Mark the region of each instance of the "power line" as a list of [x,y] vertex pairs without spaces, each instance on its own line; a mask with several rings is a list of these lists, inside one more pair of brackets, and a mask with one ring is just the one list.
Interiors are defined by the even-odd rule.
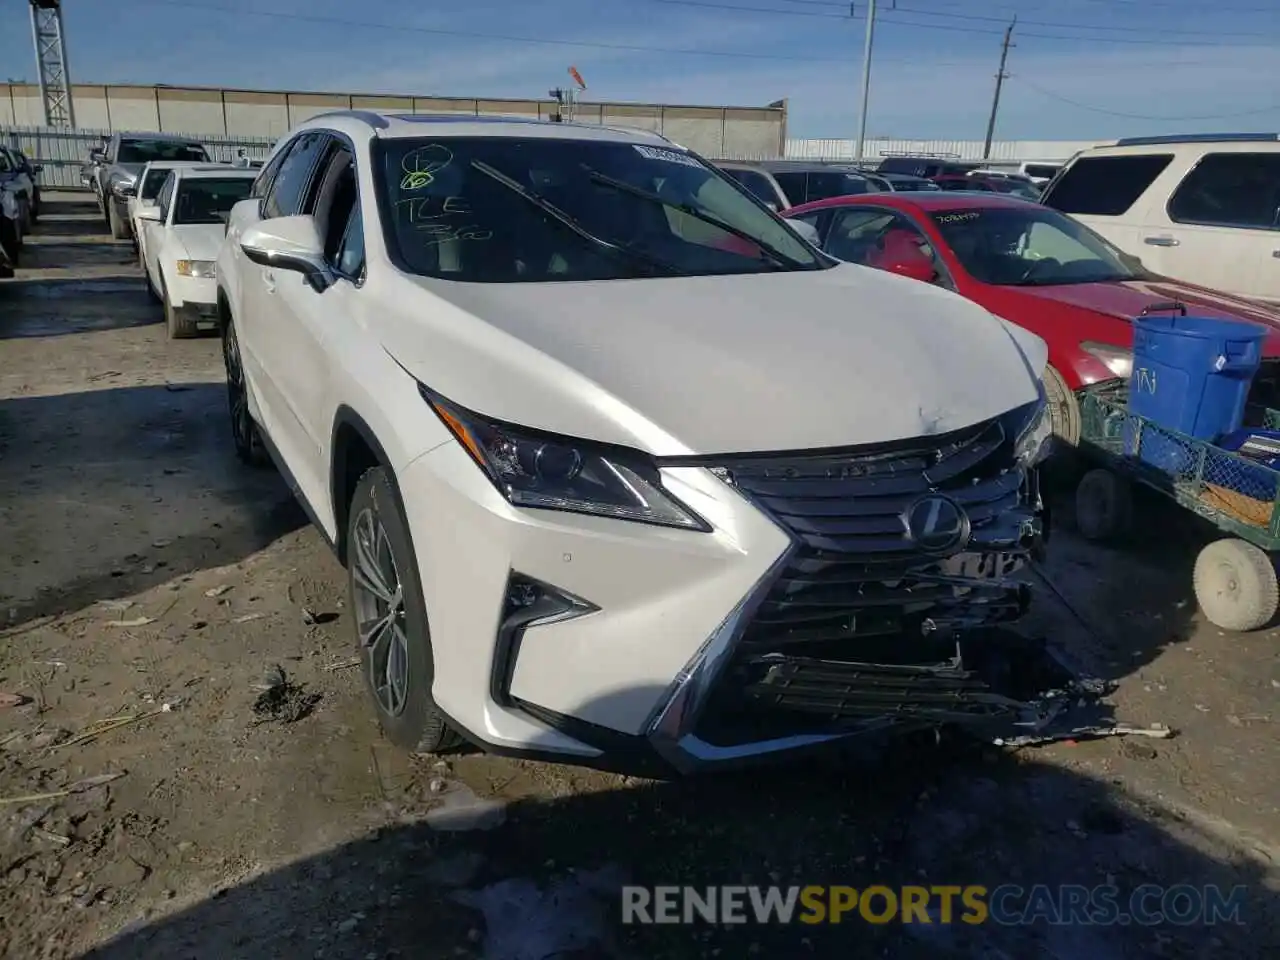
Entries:
[[1061,95],[1046,89],[1016,73],[1014,77],[1031,89],[1046,97],[1086,111],[1127,119],[1163,122],[1201,121],[1229,119],[1260,115],[1273,112],[1280,112],[1280,102],[1266,107],[1236,112],[1189,116],[1154,116],[1116,111],[1083,103]]
[[350,28],[363,28],[408,33],[582,49],[595,49],[625,52],[639,52],[706,57],[848,65],[848,59],[714,50],[697,50],[636,44],[621,44],[500,34],[480,31],[455,30],[356,20],[313,14],[288,13],[184,0],[138,0],[146,4],[232,14],[247,17],[256,17],[339,26]]
[[[856,13],[840,13],[811,10],[780,9],[776,7],[746,6],[714,0],[648,0],[651,2],[684,7],[712,9],[755,14],[853,21],[864,20],[866,16]],[[994,36],[1001,36],[1003,31],[989,28],[918,22],[899,18],[902,12],[926,16],[952,16],[978,22],[1004,22],[1004,18],[940,14],[898,7],[878,14],[878,22],[899,27]],[[1120,37],[1054,34],[1022,31],[1019,35],[1025,38],[1062,41],[1167,47],[1177,45],[1169,41]],[[1207,34],[1202,31],[1186,31],[1188,45],[1194,41],[1196,47],[1238,48],[1241,44],[1205,42],[1204,38],[1226,37],[1257,38],[1257,34]],[[1050,24],[1050,28],[1106,32],[1124,28],[1078,24]],[[845,4],[828,4],[825,0],[811,0],[813,6],[821,5],[834,9]],[[1162,32],[1158,29],[1137,31],[1145,34]],[[798,0],[775,0],[775,2],[798,2]]]

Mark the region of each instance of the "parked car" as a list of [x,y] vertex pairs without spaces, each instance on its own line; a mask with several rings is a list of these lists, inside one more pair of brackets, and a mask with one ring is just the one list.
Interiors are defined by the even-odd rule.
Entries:
[[257,173],[225,165],[171,168],[154,204],[138,207],[137,216],[145,234],[141,242],[149,289],[163,304],[169,337],[186,338],[217,327],[215,264],[231,208],[248,195]]
[[1035,185],[1042,188],[1050,182],[1062,168],[1061,164],[1027,161],[1020,164],[1018,170]]
[[[1015,571],[1041,538],[1035,467],[1050,434],[1038,379],[1046,348],[1030,333],[1017,342],[989,312],[955,295],[827,259],[710,165],[653,132],[493,118],[439,118],[354,111],[313,117],[275,147],[249,199],[234,207],[216,269],[233,438],[242,460],[277,463],[350,573],[350,601],[368,689],[387,737],[404,747],[436,752],[460,737],[491,749],[570,762],[683,770],[821,744],[899,718],[930,726],[971,711],[988,719],[988,700],[949,678],[991,635],[952,629],[1016,616],[1027,598]],[[945,714],[932,708],[934,683],[949,684]]]
[[754,164],[734,162],[718,162],[714,164],[725,174],[741,185],[772,210],[779,211],[787,209],[791,204],[784,190],[770,172]]
[[935,182],[927,178],[906,174],[883,173],[877,175],[879,179],[885,182],[891,191],[936,191],[941,189]]
[[756,166],[769,172],[785,193],[789,206],[835,196],[850,195],[887,190],[889,186],[877,176],[853,165],[816,161],[773,160],[759,162]]
[[1133,138],[1078,153],[1046,190],[1043,202],[1082,221],[1119,248],[1142,259],[1155,272],[1240,295],[1280,304],[1280,136],[1273,134],[1228,134]]
[[19,260],[23,234],[22,215],[15,190],[8,183],[0,183],[0,277],[7,278],[12,277]]
[[1128,378],[1132,369],[1132,320],[1143,313],[1178,303],[1197,315],[1244,320],[1273,328],[1264,355],[1270,359],[1262,381],[1280,380],[1280,310],[1155,274],[1079,222],[1052,209],[1006,195],[941,192],[845,198],[794,208],[784,215],[812,224],[826,253],[846,261],[876,267],[956,291],[1003,318],[1041,337],[1048,345],[1049,366],[1043,376],[1052,409],[1055,432],[1069,445],[1079,442],[1080,412],[1074,392],[1083,386],[1113,378]]
[[147,263],[145,249],[146,233],[138,216],[140,209],[154,205],[171,171],[180,167],[194,169],[228,169],[229,165],[208,164],[197,161],[151,161],[143,167],[135,183],[134,192],[128,198],[126,208],[130,234],[137,250],[140,264],[145,268]]
[[955,158],[904,156],[884,157],[875,170],[880,174],[894,173],[905,174],[931,179],[943,175],[964,175],[978,165]]
[[974,174],[966,175],[943,175],[933,178],[933,182],[942,190],[947,191],[996,193],[1007,194],[1034,201],[1039,199],[1041,192],[1027,181],[1005,177],[991,177]]
[[42,165],[34,164],[20,151],[15,148],[0,145],[0,183],[10,186],[20,207],[20,216],[23,222],[24,230],[29,231],[38,218],[40,210],[40,191],[36,176],[44,169]]
[[210,161],[206,148],[199,142],[188,137],[166,134],[122,134],[110,136],[102,150],[94,150],[90,156],[91,185],[105,221],[114,239],[127,239],[131,233],[126,201],[136,192],[136,180],[146,162],[163,160]]

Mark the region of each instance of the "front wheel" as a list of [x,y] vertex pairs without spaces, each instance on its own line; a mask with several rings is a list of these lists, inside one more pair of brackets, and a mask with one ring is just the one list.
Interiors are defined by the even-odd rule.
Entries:
[[238,340],[234,324],[228,320],[222,330],[222,344],[232,436],[237,458],[247,465],[258,467],[266,467],[270,462],[257,425],[253,420],[248,405],[248,388],[244,375]]
[[461,741],[431,697],[434,669],[427,612],[403,509],[384,467],[373,467],[360,478],[350,505],[347,536],[347,561],[351,602],[367,689],[386,737],[396,745],[415,752],[436,753],[458,746]]
[[1200,607],[1210,621],[1222,629],[1237,632],[1247,632],[1264,626],[1273,619],[1280,604],[1280,588],[1275,567],[1269,555],[1254,544],[1238,539],[1222,539],[1209,544],[1197,556],[1193,575],[1194,591]]

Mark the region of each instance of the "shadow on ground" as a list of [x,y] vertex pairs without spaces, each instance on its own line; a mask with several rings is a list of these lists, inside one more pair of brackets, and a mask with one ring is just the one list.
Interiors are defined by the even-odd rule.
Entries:
[[235,457],[229,431],[224,384],[202,384],[130,387],[47,397],[0,400],[0,527],[7,531],[0,545],[0,566],[11,571],[0,588],[0,619],[12,625],[37,616],[62,613],[99,600],[125,596],[193,570],[232,563],[258,551],[282,535],[305,524],[305,516],[275,471],[245,468]]
[[[1172,814],[1128,800],[1106,783],[1084,780],[1054,767],[944,742],[940,746],[904,745],[861,764],[792,765],[682,782],[653,783],[552,799],[525,798],[506,807],[506,822],[486,832],[437,829],[491,823],[494,811],[457,805],[449,820],[429,822],[398,804],[399,821],[330,851],[253,877],[160,920],[141,917],[110,944],[82,955],[86,960],[207,957],[439,958],[480,957],[490,960],[761,958],[968,958],[972,960],[1120,960],[1141,957],[1269,957],[1277,940],[1277,899],[1258,864]],[[1199,915],[1174,923],[1050,923],[1046,913],[1029,925],[944,923],[938,897],[931,901],[932,924],[868,923],[855,910],[839,924],[621,925],[621,886],[625,885],[884,885],[1014,885],[1000,900],[1009,913],[1025,917],[1035,885],[1115,888],[1117,910],[1128,912],[1132,893],[1147,884],[1192,884],[1192,908],[1206,885],[1216,886],[1226,900],[1240,886],[1238,923],[1204,924]],[[1158,912],[1162,897],[1148,892],[1137,906]]]
[[1089,638],[1088,667],[1099,676],[1118,680],[1155,661],[1168,646],[1186,642],[1196,630],[1197,605],[1192,588],[1192,571],[1199,549],[1220,534],[1176,503],[1142,487],[1133,488],[1134,517],[1130,535],[1111,545],[1084,541],[1075,525],[1074,490],[1083,466],[1074,463],[1056,465],[1047,478],[1053,529],[1046,560],[1039,568],[1047,581],[1046,608],[1065,605]]

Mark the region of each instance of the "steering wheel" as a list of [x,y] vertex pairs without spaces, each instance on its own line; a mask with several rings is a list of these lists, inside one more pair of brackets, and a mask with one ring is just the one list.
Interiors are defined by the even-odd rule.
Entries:
[[1036,259],[1031,261],[1017,282],[1024,283],[1042,270],[1047,264],[1051,264],[1055,267],[1061,267],[1060,262],[1055,258],[1048,257],[1046,258]]

